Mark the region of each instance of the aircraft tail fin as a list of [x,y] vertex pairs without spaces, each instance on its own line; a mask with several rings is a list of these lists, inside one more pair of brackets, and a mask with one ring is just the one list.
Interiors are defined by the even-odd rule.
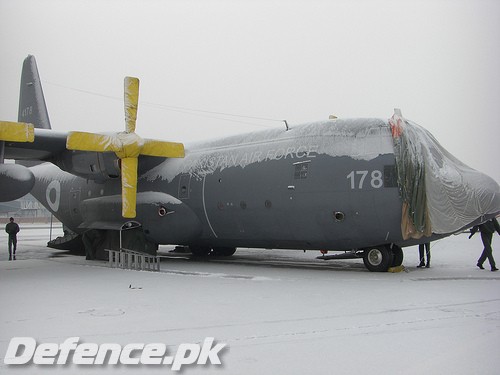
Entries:
[[19,122],[32,123],[36,128],[51,129],[49,117],[45,101],[40,78],[37,67],[36,61],[34,56],[28,55],[24,61],[22,70],[20,92],[18,119]]

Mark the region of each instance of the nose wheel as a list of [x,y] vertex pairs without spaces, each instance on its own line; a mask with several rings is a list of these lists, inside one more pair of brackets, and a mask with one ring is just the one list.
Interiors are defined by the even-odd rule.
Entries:
[[399,247],[400,252],[395,252],[388,246],[384,245],[382,246],[372,247],[364,250],[363,259],[365,266],[369,271],[376,272],[386,272],[390,267],[394,265],[394,261],[402,263],[402,252]]
[[404,256],[403,257],[403,253],[402,248],[396,245],[393,245],[391,251],[392,249],[393,256],[392,267],[397,267],[402,265]]

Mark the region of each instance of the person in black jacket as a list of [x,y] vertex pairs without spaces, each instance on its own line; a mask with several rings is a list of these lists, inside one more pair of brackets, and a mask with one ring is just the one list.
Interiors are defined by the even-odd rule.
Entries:
[[477,267],[484,270],[483,264],[486,259],[488,259],[491,267],[491,271],[497,271],[494,259],[492,253],[492,249],[491,245],[493,233],[496,231],[500,235],[500,226],[496,219],[494,218],[480,225],[474,226],[471,231],[471,235],[469,236],[469,240],[478,230],[481,232],[481,236],[484,247],[484,249],[477,263]]
[[[5,230],[8,234],[8,244],[9,256],[9,260],[12,260],[12,255],[14,256],[14,260],[16,259],[17,239],[17,234],[20,230],[19,226],[18,224],[14,222],[14,218],[10,217],[9,221],[10,222],[6,224]],[[12,254],[12,250],[13,248],[13,252]]]

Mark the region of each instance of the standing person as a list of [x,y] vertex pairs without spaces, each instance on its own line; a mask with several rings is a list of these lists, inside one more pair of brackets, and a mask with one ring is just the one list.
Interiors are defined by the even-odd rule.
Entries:
[[[429,268],[430,266],[430,242],[428,242],[419,245],[419,250],[420,262],[418,266],[417,267],[419,268],[424,267]],[[427,259],[427,263],[425,263],[424,252],[424,246],[425,248],[425,254]]]
[[[19,226],[18,224],[14,222],[14,218],[10,217],[9,221],[10,222],[5,225],[5,230],[8,234],[8,244],[9,256],[9,260],[12,260],[12,255],[13,255],[13,259],[16,260],[17,238],[17,234],[20,230]],[[13,254],[12,252],[12,247],[13,249]]]
[[478,230],[481,232],[481,236],[484,247],[483,251],[477,263],[477,267],[484,270],[483,263],[487,258],[491,267],[491,271],[497,271],[498,269],[495,264],[495,261],[492,254],[492,249],[491,245],[493,233],[496,231],[500,235],[500,226],[495,217],[494,218],[480,225],[474,226],[471,231],[471,235],[469,236],[469,240]]

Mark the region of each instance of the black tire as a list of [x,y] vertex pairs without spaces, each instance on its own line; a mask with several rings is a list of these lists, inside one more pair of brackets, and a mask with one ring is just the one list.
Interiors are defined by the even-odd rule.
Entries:
[[403,262],[404,257],[402,249],[398,246],[397,245],[393,245],[391,251],[392,249],[393,256],[393,260],[391,266],[394,267],[401,266]]
[[374,272],[386,272],[391,265],[393,261],[393,254],[391,250],[386,246],[379,246],[377,247],[372,247],[364,250],[363,259],[365,266],[369,271]]
[[237,248],[227,247],[216,247],[214,248],[213,249],[214,255],[218,256],[222,256],[227,257],[231,256],[235,253],[236,249]]
[[194,257],[205,257],[209,255],[210,254],[212,250],[210,247],[200,246],[190,246],[189,248],[191,252]]

